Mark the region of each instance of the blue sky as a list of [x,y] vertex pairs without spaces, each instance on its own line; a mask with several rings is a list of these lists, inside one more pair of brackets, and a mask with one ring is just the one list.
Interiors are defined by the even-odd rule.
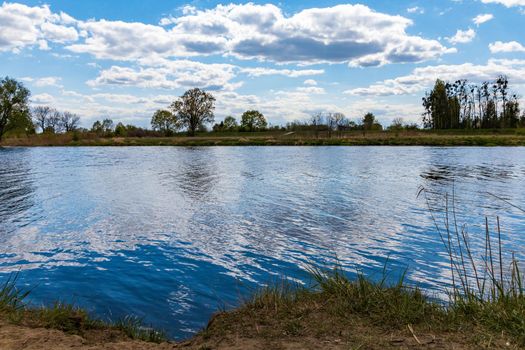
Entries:
[[198,87],[212,91],[217,97],[216,121],[227,115],[238,117],[246,109],[259,109],[274,125],[303,118],[320,111],[342,112],[354,121],[371,110],[385,125],[398,116],[407,121],[419,121],[421,97],[437,77],[449,80],[465,78],[475,82],[491,79],[502,73],[509,76],[513,90],[525,96],[525,0],[445,0],[341,2],[335,1],[297,1],[236,3],[198,0],[189,2],[122,0],[103,1],[99,0],[84,1],[55,0],[4,2],[0,7],[0,75],[7,75],[23,81],[32,91],[32,105],[45,104],[80,114],[83,126],[90,126],[94,120],[109,117],[116,121],[147,126],[154,110],[163,108],[189,88]]

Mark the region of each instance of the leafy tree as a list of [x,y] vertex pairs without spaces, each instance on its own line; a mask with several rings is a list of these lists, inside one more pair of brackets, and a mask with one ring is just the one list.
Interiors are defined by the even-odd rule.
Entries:
[[127,127],[121,122],[119,122],[116,126],[114,132],[116,136],[120,136],[123,137],[127,136]]
[[514,95],[511,100],[507,101],[505,105],[504,113],[502,117],[502,128],[517,128],[519,121],[520,106],[519,108],[518,96]]
[[92,126],[91,131],[95,133],[100,134],[103,132],[102,124],[101,122],[97,120],[97,122],[96,120]]
[[227,116],[224,120],[224,129],[231,131],[236,129],[238,126],[237,120],[232,116]]
[[213,131],[217,132],[224,131],[233,131],[237,129],[238,129],[238,125],[237,121],[234,117],[230,116],[227,116],[224,120],[219,123],[214,124],[213,127]]
[[372,129],[375,122],[375,115],[372,113],[368,113],[363,117],[362,124],[365,130],[370,130]]
[[484,82],[480,85],[470,84],[465,80],[458,80],[453,83],[447,83],[438,79],[434,87],[423,99],[423,104],[425,111],[423,118],[424,126],[428,128],[439,129],[462,128],[483,128],[518,127],[519,109],[518,97],[510,92],[508,77],[500,76],[492,82]]
[[4,134],[4,133],[13,127],[14,121],[20,118],[30,118],[30,114],[28,104],[30,93],[30,91],[17,81],[8,77],[6,77],[0,81],[0,142]]
[[110,119],[106,118],[101,122],[97,120],[93,125],[91,129],[91,131],[96,133],[99,134],[109,134],[113,132],[113,121]]
[[7,133],[11,135],[29,135],[35,133],[35,128],[33,124],[28,110],[24,110],[22,111],[18,111],[14,113],[12,117],[7,124],[6,129]]
[[365,130],[382,130],[382,125],[377,121],[375,116],[374,114],[369,112],[370,113],[365,114],[365,115],[362,120],[362,128]]
[[174,115],[176,115],[181,124],[187,128],[190,136],[194,136],[196,131],[207,123],[212,123],[214,119],[215,99],[213,95],[198,88],[194,88],[185,92],[179,99],[171,104],[170,108]]
[[176,131],[180,129],[181,125],[181,121],[174,114],[167,110],[157,110],[154,114],[151,120],[151,123],[153,130],[162,132],[167,136],[172,136]]
[[263,130],[267,128],[267,122],[263,114],[256,110],[251,110],[243,113],[241,120],[241,128],[247,131],[251,132],[256,131]]

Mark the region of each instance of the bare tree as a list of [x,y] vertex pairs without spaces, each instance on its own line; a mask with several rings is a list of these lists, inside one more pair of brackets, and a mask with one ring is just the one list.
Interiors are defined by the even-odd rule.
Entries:
[[341,136],[341,132],[348,128],[348,124],[349,126],[349,121],[343,113],[342,113],[337,112],[333,114],[333,117],[335,125],[336,130],[338,131],[340,135],[338,136]]
[[328,131],[328,137],[331,138],[332,134],[332,130],[333,132],[336,128],[336,121],[334,113],[328,112],[330,113],[326,113],[325,120]]
[[60,133],[62,130],[61,120],[62,118],[62,113],[57,110],[53,109],[48,119],[47,125],[45,130],[46,132],[55,133]]
[[310,123],[313,127],[315,132],[316,139],[319,135],[319,131],[323,122],[323,114],[320,112],[315,114],[310,118]]
[[62,114],[60,118],[60,128],[67,133],[68,132],[75,131],[78,127],[80,119],[81,118],[77,115],[67,111],[63,113]]
[[43,133],[48,125],[48,122],[49,118],[53,111],[52,107],[46,106],[38,106],[33,109],[33,118],[35,126],[41,129]]

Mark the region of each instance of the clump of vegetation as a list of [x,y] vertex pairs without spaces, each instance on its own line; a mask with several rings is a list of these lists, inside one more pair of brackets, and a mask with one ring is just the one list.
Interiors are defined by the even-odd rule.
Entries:
[[480,258],[474,256],[465,227],[460,227],[457,223],[454,206],[449,207],[447,198],[444,225],[438,225],[435,211],[431,211],[438,232],[449,258],[452,283],[448,288],[450,298],[446,301],[430,296],[417,287],[406,284],[404,273],[397,281],[388,283],[385,269],[379,282],[359,274],[354,279],[339,268],[332,270],[311,269],[313,283],[307,287],[295,283],[283,282],[266,287],[257,292],[239,308],[229,312],[218,314],[200,336],[203,342],[213,343],[214,339],[226,334],[230,337],[275,339],[312,337],[328,342],[335,339],[348,345],[378,348],[392,347],[392,342],[411,340],[413,345],[441,342],[447,347],[462,348],[520,348],[525,347],[525,301],[523,275],[514,256],[507,270],[503,255],[499,219],[496,233],[491,233],[486,220],[485,255]]
[[470,83],[466,80],[458,80],[452,83],[446,82],[438,79],[434,87],[423,99],[423,106],[425,110],[423,121],[425,127],[433,129],[477,129],[510,128],[525,127],[525,113],[520,118],[519,96],[509,90],[509,79],[505,76],[499,76],[494,82],[484,82],[480,85]]
[[[452,288],[447,313],[450,318],[457,323],[473,323],[492,331],[510,336],[522,346],[525,346],[525,287],[517,259],[513,255],[508,265],[504,260],[499,217],[496,218],[497,224],[495,233],[490,232],[488,218],[485,219],[485,254],[480,258],[474,256],[471,247],[471,243],[465,226],[458,225],[455,206],[454,195],[450,201],[448,195],[445,198],[445,211],[444,224],[441,228],[432,210],[431,211],[436,229],[449,257],[452,280]],[[427,192],[423,187],[420,193],[424,194],[428,204]],[[517,208],[525,213],[524,209]]]
[[141,319],[129,316],[114,322],[107,322],[91,317],[87,311],[79,307],[69,304],[61,302],[57,302],[50,306],[34,307],[29,307],[24,301],[30,293],[30,291],[23,291],[17,288],[16,284],[18,277],[18,273],[10,275],[0,288],[0,318],[5,319],[13,323],[30,327],[41,327],[60,330],[70,334],[82,335],[91,330],[97,330],[113,332],[120,332],[129,338],[139,340],[158,343],[166,341],[165,333],[143,326]]

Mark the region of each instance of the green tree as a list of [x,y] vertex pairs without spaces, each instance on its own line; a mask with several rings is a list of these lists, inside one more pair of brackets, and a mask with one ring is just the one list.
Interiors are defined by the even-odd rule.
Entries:
[[167,110],[157,110],[154,114],[151,120],[151,125],[153,130],[162,132],[167,136],[172,136],[176,131],[180,129],[181,123],[177,116]]
[[251,110],[243,113],[241,120],[241,128],[245,130],[250,132],[263,130],[267,128],[267,122],[263,114],[256,110]]
[[362,124],[364,129],[367,130],[372,130],[374,123],[375,125],[376,119],[376,118],[374,114],[369,112],[370,113],[365,114],[365,115],[362,120]]
[[107,118],[101,122],[97,120],[93,125],[91,129],[92,132],[99,134],[109,134],[113,132],[113,122],[111,119]]
[[180,121],[181,125],[187,127],[190,136],[194,136],[196,131],[208,123],[212,123],[214,119],[215,99],[213,95],[198,88],[194,88],[185,92],[179,99],[171,104],[170,109],[176,115]]
[[232,116],[227,116],[224,120],[224,129],[231,131],[236,129],[238,126],[237,120]]
[[513,98],[505,103],[505,107],[502,118],[502,128],[515,128],[518,126],[520,115],[520,109],[518,100],[517,96],[513,96]]
[[[425,126],[434,129],[445,129],[450,128],[450,119],[449,98],[447,94],[447,86],[444,81],[438,79],[435,84],[433,90],[423,98],[423,104],[425,108],[424,121]],[[456,110],[456,103],[454,102],[453,110]]]
[[6,131],[7,131],[19,123],[21,119],[26,119],[30,120],[30,114],[28,104],[30,93],[30,91],[17,81],[8,77],[6,77],[0,81],[0,142]]
[[127,136],[127,127],[121,122],[119,122],[116,126],[114,132],[116,136],[124,137]]

